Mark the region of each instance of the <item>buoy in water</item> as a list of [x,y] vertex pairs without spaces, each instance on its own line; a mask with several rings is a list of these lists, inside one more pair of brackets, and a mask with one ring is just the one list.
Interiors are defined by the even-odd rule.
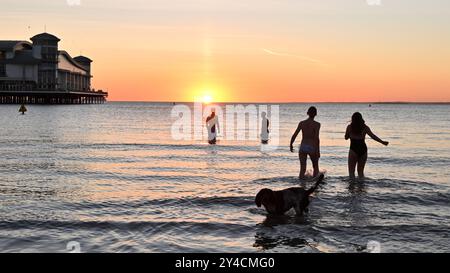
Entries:
[[23,113],[22,114],[22,115],[26,114],[24,113],[27,112],[27,109],[24,104],[22,104],[19,109],[19,112]]

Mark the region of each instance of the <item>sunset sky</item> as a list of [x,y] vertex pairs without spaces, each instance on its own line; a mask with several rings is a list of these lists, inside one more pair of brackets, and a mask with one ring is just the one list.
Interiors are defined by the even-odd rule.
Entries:
[[75,57],[81,53],[93,59],[94,88],[108,90],[112,101],[189,101],[209,96],[213,101],[278,102],[381,101],[450,101],[450,0],[381,0],[381,5],[367,4],[376,0],[142,0],[81,0],[78,6],[76,0],[2,0],[0,12],[0,40],[25,40],[45,30],[61,38],[60,47]]

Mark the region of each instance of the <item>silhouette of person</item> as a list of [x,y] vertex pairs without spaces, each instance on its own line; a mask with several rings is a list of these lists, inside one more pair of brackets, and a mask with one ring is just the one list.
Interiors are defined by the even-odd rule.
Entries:
[[300,171],[299,178],[304,180],[306,171],[308,154],[312,162],[314,171],[313,176],[316,177],[319,173],[320,144],[319,131],[320,133],[321,124],[314,120],[317,114],[317,109],[313,106],[308,109],[307,113],[309,118],[300,122],[296,130],[292,136],[290,144],[290,151],[294,152],[293,144],[295,141],[300,131],[302,131],[302,141],[299,150]]
[[350,139],[350,148],[348,158],[348,165],[349,175],[351,179],[355,179],[355,169],[357,165],[357,169],[359,178],[364,178],[364,170],[368,155],[367,152],[367,146],[365,142],[365,136],[368,135],[374,140],[386,146],[390,143],[382,140],[373,133],[370,128],[366,125],[361,113],[355,112],[352,116],[351,124],[347,126],[345,137],[346,140]]
[[268,144],[269,140],[269,127],[270,123],[268,119],[267,120],[267,116],[266,112],[262,112],[262,116],[261,133],[260,135],[261,139],[261,143],[264,144]]
[[212,144],[216,144],[217,140],[216,141],[217,133],[220,133],[220,131],[218,119],[216,115],[215,114],[215,109],[212,109],[211,111],[211,115],[207,117],[206,122],[207,129],[208,131],[208,143],[214,145]]

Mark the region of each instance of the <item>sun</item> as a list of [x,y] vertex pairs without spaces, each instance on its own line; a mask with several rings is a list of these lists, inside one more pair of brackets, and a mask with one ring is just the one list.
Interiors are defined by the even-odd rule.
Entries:
[[192,101],[195,102],[201,103],[206,105],[221,102],[224,98],[224,93],[220,87],[221,86],[210,86],[204,87],[200,86],[200,87],[193,88],[189,91],[186,93],[190,95]]
[[209,94],[205,94],[204,96],[203,94],[202,101],[204,104],[210,104],[213,100],[212,96]]
[[214,97],[215,93],[212,89],[204,89],[201,91],[197,92],[197,93],[194,97],[194,98],[196,102],[200,102],[204,104],[210,104],[214,101]]

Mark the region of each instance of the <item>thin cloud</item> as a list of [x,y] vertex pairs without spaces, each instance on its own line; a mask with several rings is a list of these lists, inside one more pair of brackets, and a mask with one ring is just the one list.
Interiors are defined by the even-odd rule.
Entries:
[[317,65],[326,66],[328,65],[320,60],[319,60],[304,56],[300,55],[298,55],[282,52],[278,52],[264,48],[261,48],[262,51],[270,55],[276,56],[287,57],[295,58],[303,61],[312,63]]

